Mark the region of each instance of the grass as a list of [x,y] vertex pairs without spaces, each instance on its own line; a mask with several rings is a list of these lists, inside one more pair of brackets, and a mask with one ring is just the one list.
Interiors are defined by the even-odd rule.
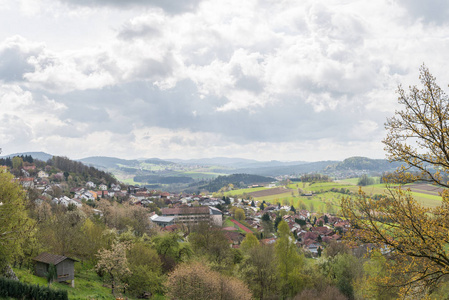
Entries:
[[[81,263],[77,263],[76,265],[75,277],[75,288],[73,288],[68,284],[54,282],[50,287],[54,289],[67,290],[68,292],[69,299],[79,300],[83,299],[117,299],[111,292],[110,287],[104,287],[102,280],[95,272],[92,268],[87,266],[83,267]],[[32,284],[47,285],[47,279],[33,275],[29,269],[20,269],[14,268],[14,271],[21,282]],[[138,299],[126,294],[124,297],[131,299]],[[162,297],[152,299],[165,299],[166,298]]]
[[[357,194],[359,190],[359,186],[357,186],[358,178],[352,178],[331,182],[303,183],[301,182],[289,184],[291,191],[281,194],[253,198],[258,201],[264,201],[274,204],[279,203],[289,205],[293,204],[295,208],[300,208],[305,206],[308,210],[324,212],[335,212],[339,210],[341,197],[348,195],[334,192],[330,189],[347,189],[352,193]],[[441,204],[441,197],[434,194],[422,193],[417,189],[411,193],[418,202],[427,207],[435,207]],[[386,186],[383,184],[375,184],[363,187],[362,190],[369,195],[382,194],[386,194]],[[253,189],[244,189],[234,190],[224,194],[231,196],[240,195],[254,191],[263,190],[268,188],[255,188]],[[313,196],[306,197],[299,194],[298,189],[308,192],[309,191],[315,192]]]

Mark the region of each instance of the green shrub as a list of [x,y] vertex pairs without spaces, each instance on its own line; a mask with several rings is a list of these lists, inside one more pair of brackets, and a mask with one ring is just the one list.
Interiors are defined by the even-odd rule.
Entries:
[[44,286],[23,283],[19,281],[12,280],[4,278],[0,278],[0,297],[7,297],[24,299],[45,300],[68,300],[68,295],[67,291],[61,290],[54,290]]

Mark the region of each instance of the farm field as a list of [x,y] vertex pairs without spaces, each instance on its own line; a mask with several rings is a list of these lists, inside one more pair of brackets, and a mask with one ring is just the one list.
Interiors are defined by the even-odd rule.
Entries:
[[289,193],[290,193],[294,190],[290,190],[284,187],[276,187],[278,188],[264,189],[266,190],[255,191],[248,193],[251,196],[255,198],[264,197],[282,194]]
[[[269,189],[265,188],[248,189],[234,190],[225,194],[234,196],[246,194],[251,196],[257,201],[264,201],[274,204],[279,203],[282,205],[292,205],[296,208],[300,208],[307,209],[311,211],[337,213],[339,209],[339,204],[342,197],[347,197],[347,192],[356,193],[360,190],[356,184],[359,178],[353,178],[342,181],[309,183],[296,182],[288,185],[288,189],[278,187]],[[409,188],[412,194],[417,201],[427,207],[435,207],[442,203],[438,193],[441,189],[431,185],[423,184],[404,185],[404,188]],[[387,192],[386,188],[384,184],[376,184],[362,187],[362,190],[369,195],[384,194]],[[301,196],[300,191],[313,192],[313,196]]]
[[234,190],[224,193],[224,196],[232,197],[238,195],[248,194],[252,192],[260,191],[264,190],[268,190],[268,188],[262,187],[259,187],[255,188],[251,188]]

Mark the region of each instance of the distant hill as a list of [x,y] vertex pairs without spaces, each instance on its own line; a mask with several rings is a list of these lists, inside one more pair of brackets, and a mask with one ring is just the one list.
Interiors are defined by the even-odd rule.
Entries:
[[138,166],[140,161],[136,160],[129,160],[112,157],[98,156],[92,156],[94,157],[90,157],[79,159],[79,161],[85,164],[104,168],[115,168],[119,166],[120,165],[128,166],[129,167],[134,166]]
[[175,159],[170,159],[170,161],[181,164],[189,164],[209,166],[221,166],[231,168],[260,168],[267,167],[286,166],[302,164],[307,163],[302,161],[298,161],[286,162],[274,160],[270,161],[260,161],[249,159],[237,158],[218,157],[214,158],[192,159],[189,160]]
[[156,165],[170,165],[175,163],[170,161],[160,159],[158,158],[152,158],[148,159],[144,159],[143,162]]
[[206,190],[210,192],[216,192],[226,185],[233,184],[237,188],[244,188],[248,186],[248,185],[269,183],[275,181],[275,179],[268,177],[256,175],[248,174],[233,174],[226,176],[219,176],[210,182],[206,185],[200,187],[200,189]]
[[100,167],[108,169],[112,169],[124,166],[127,167],[138,167],[142,162],[151,164],[160,165],[168,165],[174,163],[156,158],[136,160],[137,159],[130,160],[117,158],[113,157],[99,156],[94,156],[80,159],[79,161],[89,165]]
[[53,156],[53,155],[43,152],[24,152],[20,153],[16,153],[7,155],[0,156],[0,158],[5,158],[9,157],[11,158],[15,156],[22,156],[20,155],[27,156],[25,155],[30,156],[34,159],[42,160],[43,161],[47,161],[47,160],[52,158]]
[[391,171],[401,166],[401,163],[397,162],[391,162],[385,159],[372,159],[365,157],[350,157],[340,162],[330,165],[324,170],[325,172],[340,171],[344,172],[345,171],[360,171],[377,172],[381,173],[387,171]]
[[240,168],[235,170],[229,171],[234,173],[238,172],[239,173],[243,173],[259,175],[264,176],[271,176],[292,175],[296,174],[298,175],[308,173],[317,173],[321,172],[328,166],[339,162],[337,161],[321,161],[317,162],[307,163],[293,165],[281,166],[266,167],[256,168]]

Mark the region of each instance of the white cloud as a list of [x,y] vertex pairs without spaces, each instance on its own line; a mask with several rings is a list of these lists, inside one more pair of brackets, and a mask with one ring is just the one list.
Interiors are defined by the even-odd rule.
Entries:
[[449,50],[448,25],[444,18],[449,5],[437,1],[441,10],[433,23],[427,11],[420,11],[421,4],[401,1],[316,1],[220,0],[188,1],[182,4],[172,1],[59,1],[40,0],[33,3],[23,2],[0,7],[0,17],[13,25],[0,30],[0,98],[2,102],[0,137],[6,148],[42,147],[52,153],[84,155],[101,154],[124,156],[202,156],[256,156],[266,159],[306,159],[327,153],[330,158],[341,158],[353,154],[379,156],[382,152],[381,139],[384,121],[397,107],[395,90],[398,83],[417,84],[418,68],[424,61],[442,86],[449,82],[446,72],[448,65],[446,54]]

